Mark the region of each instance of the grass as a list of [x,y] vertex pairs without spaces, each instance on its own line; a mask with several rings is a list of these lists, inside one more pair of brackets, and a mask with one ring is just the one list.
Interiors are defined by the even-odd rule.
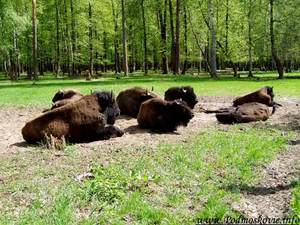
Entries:
[[[30,177],[19,174],[19,179],[14,178],[10,185],[6,186],[6,190],[15,189],[19,186],[13,201],[0,196],[2,203],[8,205],[0,214],[0,224],[32,224],[36,225],[45,224],[55,225],[82,224],[195,224],[198,219],[205,218],[212,218],[223,219],[228,216],[236,218],[241,215],[232,209],[231,204],[238,201],[242,189],[256,184],[260,180],[259,173],[263,166],[274,158],[278,152],[284,150],[291,136],[274,129],[252,128],[248,126],[233,126],[227,130],[217,129],[208,129],[194,136],[189,143],[177,144],[171,144],[161,143],[153,152],[143,148],[125,149],[121,151],[113,151],[109,154],[113,162],[103,167],[99,163],[100,156],[96,156],[101,151],[102,146],[95,147],[94,155],[88,158],[92,160],[92,171],[94,178],[86,181],[81,185],[75,182],[72,175],[78,170],[79,164],[86,160],[80,155],[76,156],[76,150],[68,151],[70,155],[64,156],[60,163],[53,161],[51,152],[32,153],[32,157],[36,157],[35,163],[21,162],[24,171],[30,170]],[[13,176],[14,166],[25,153],[20,153],[21,155],[9,160],[1,162],[0,170],[5,169]],[[24,208],[19,205],[24,192],[31,193],[31,200]],[[61,181],[54,183],[55,189],[47,178],[53,176]],[[49,161],[52,162],[49,168]]]
[[293,212],[296,217],[300,218],[300,184],[298,181],[298,184],[294,190],[293,194],[292,205]]
[[48,74],[40,78],[40,80],[34,82],[22,79],[16,82],[12,82],[4,79],[3,74],[0,78],[0,106],[42,106],[44,107],[49,105],[54,94],[57,90],[65,88],[75,88],[87,94],[94,90],[112,90],[117,93],[124,89],[135,86],[141,86],[150,89],[154,86],[154,91],[163,96],[165,90],[171,86],[186,85],[192,85],[198,95],[207,96],[219,96],[224,95],[237,96],[257,89],[266,85],[274,86],[277,96],[294,97],[300,98],[299,85],[300,87],[300,79],[290,79],[299,77],[300,73],[293,73],[289,75],[283,80],[278,80],[276,74],[268,73],[270,74],[257,74],[258,80],[245,77],[238,79],[223,75],[220,79],[216,80],[211,79],[207,76],[194,76],[188,75],[184,76],[162,75],[155,75],[143,76],[140,74],[135,74],[127,78],[117,80],[112,76],[108,76],[90,81],[86,81],[82,79],[55,79],[52,75]]

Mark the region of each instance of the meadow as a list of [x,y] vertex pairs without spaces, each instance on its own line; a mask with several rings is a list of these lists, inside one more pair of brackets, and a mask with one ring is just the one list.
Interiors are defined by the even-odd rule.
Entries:
[[[141,144],[128,146],[123,142],[116,144],[117,140],[110,142],[98,142],[87,145],[67,145],[63,151],[47,149],[43,145],[33,146],[18,146],[0,154],[0,224],[66,225],[71,224],[195,224],[201,219],[215,218],[218,223],[227,217],[238,218],[246,216],[234,206],[240,202],[244,194],[251,190],[255,192],[263,177],[263,171],[276,157],[289,151],[290,141],[299,138],[299,130],[286,130],[271,123],[255,123],[229,126],[222,126],[215,124],[209,127],[194,130],[192,135],[171,142],[161,141],[156,145]],[[36,81],[21,80],[17,82],[11,82],[0,78],[0,114],[6,110],[35,108],[39,109],[50,105],[52,97],[57,90],[65,88],[75,88],[87,94],[95,90],[112,90],[116,93],[131,86],[145,87],[162,95],[167,88],[172,86],[191,85],[199,96],[237,96],[257,89],[265,85],[274,86],[275,93],[278,98],[300,99],[300,79],[295,79],[300,73],[295,73],[282,80],[277,80],[273,74],[259,75],[253,79],[246,78],[234,79],[228,75],[216,80],[203,76],[176,76],[150,75],[146,77],[139,74],[126,78],[117,79],[113,76],[106,76],[88,82],[82,79],[54,79],[49,74]],[[292,195],[289,216],[300,216],[300,191],[299,179],[294,179],[289,188]],[[91,174],[86,179],[78,180],[78,175],[87,173]]]
[[191,85],[199,96],[238,96],[260,88],[267,85],[274,86],[275,94],[280,97],[293,97],[300,98],[300,79],[295,79],[300,77],[300,73],[292,73],[286,76],[285,80],[278,80],[276,73],[261,74],[257,74],[255,78],[249,78],[242,76],[239,80],[228,75],[224,75],[218,79],[210,79],[207,75],[201,76],[194,76],[190,75],[180,76],[153,74],[146,77],[138,73],[127,77],[121,77],[121,79],[116,79],[114,75],[108,75],[88,82],[83,79],[72,79],[64,78],[58,79],[49,74],[40,77],[38,81],[33,81],[21,79],[16,82],[12,82],[4,78],[4,75],[0,76],[0,105],[5,106],[45,106],[49,104],[53,96],[58,90],[66,88],[75,88],[84,93],[88,94],[92,91],[99,90],[113,90],[116,94],[121,91],[129,87],[139,86],[147,88],[151,91],[152,87],[156,93],[162,95],[166,89],[172,86],[176,86]]

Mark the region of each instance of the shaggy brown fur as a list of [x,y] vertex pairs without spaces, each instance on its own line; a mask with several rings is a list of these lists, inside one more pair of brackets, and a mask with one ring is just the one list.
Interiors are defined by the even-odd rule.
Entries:
[[117,116],[119,115],[119,109],[113,96],[112,93],[104,92],[97,92],[91,95],[85,96],[75,102],[70,103],[62,107],[51,110],[34,119],[26,124],[22,131],[23,138],[29,143],[35,143],[43,141],[45,137],[51,135],[56,138],[60,138],[64,137],[67,141],[75,143],[78,142],[86,142],[100,140],[123,135],[123,131],[113,126],[108,126],[106,124],[113,125]]
[[58,108],[67,104],[78,100],[82,98],[84,95],[79,92],[78,90],[72,89],[64,89],[66,90],[61,90],[56,93],[53,98],[52,101],[54,103],[51,109],[51,110],[57,108]]
[[194,92],[193,88],[189,86],[185,86],[183,87],[173,87],[168,89],[165,93],[165,100],[170,101],[178,99],[181,99],[186,102],[191,109],[193,109],[196,104],[198,103],[196,94]]
[[120,109],[122,115],[132,116],[130,117],[136,118],[139,112],[140,107],[142,103],[152,98],[158,97],[157,96],[157,95],[145,89],[139,87],[136,87],[121,91],[117,97],[117,102]]
[[149,100],[148,100],[141,105],[139,113],[137,119],[140,127],[149,129],[154,131],[167,132],[171,132],[176,130],[178,126],[182,125],[186,126],[193,117],[194,116],[191,110],[185,102],[181,100],[170,101],[166,101],[162,99],[158,98],[154,98]]
[[261,103],[266,105],[272,107],[276,105],[281,106],[275,102],[274,101],[274,96],[273,87],[266,86],[259,90],[255,92],[249,94],[242,97],[240,97],[234,100],[233,105],[233,106],[237,106],[242,105],[246,103],[255,102]]
[[269,118],[272,114],[269,110],[268,106],[260,103],[254,102],[250,103],[246,103],[242,105],[235,107],[224,108],[219,110],[216,115],[217,120],[222,123],[228,124],[239,123],[247,123],[257,121],[265,121],[269,119]]

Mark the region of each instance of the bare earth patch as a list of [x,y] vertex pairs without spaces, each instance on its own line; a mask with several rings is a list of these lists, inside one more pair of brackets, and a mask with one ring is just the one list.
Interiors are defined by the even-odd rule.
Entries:
[[[74,177],[87,171],[92,163],[96,161],[104,164],[113,162],[118,160],[118,156],[122,154],[124,158],[129,154],[144,154],[150,151],[154,151],[159,143],[181,143],[188,142],[190,137],[208,127],[221,127],[226,129],[227,126],[218,124],[213,114],[209,115],[201,112],[201,108],[210,109],[229,106],[233,99],[232,97],[199,97],[199,103],[195,109],[195,116],[187,127],[180,127],[176,133],[160,134],[154,133],[138,128],[136,119],[122,117],[117,120],[116,124],[127,132],[123,137],[104,141],[75,145],[76,153],[70,157],[63,152],[47,150],[43,151],[32,148],[25,143],[21,134],[21,130],[25,122],[39,115],[42,109],[38,108],[0,108],[0,168],[1,162],[9,162],[6,164],[2,163],[3,168],[8,168],[7,165],[11,163],[15,167],[14,174],[7,172],[0,176],[0,199],[13,199],[14,205],[21,204],[24,200],[27,206],[34,198],[29,195],[21,194],[13,194],[5,190],[11,186],[9,184],[19,179],[21,184],[23,179],[32,179],[33,185],[43,183],[54,186],[65,177]],[[300,101],[291,99],[285,99],[283,98],[278,101],[285,107],[279,109],[273,117],[265,123],[253,123],[253,125],[265,126],[279,128],[284,132],[289,131],[295,131],[298,135],[297,140],[293,140],[288,150],[282,153],[269,165],[264,169],[261,183],[254,187],[247,187],[242,190],[242,201],[237,204],[233,204],[233,208],[242,213],[247,217],[257,217],[260,215],[271,217],[282,217],[288,215],[291,196],[291,190],[299,172],[300,146]],[[135,150],[141,148],[141,153]],[[0,210],[4,208],[0,203]],[[15,155],[21,155],[21,159]],[[14,170],[9,168],[10,172]],[[62,171],[58,173],[55,171]]]

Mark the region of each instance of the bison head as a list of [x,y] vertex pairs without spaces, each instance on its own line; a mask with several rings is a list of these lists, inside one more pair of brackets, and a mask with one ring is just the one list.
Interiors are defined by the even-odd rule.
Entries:
[[195,95],[194,90],[193,88],[189,86],[184,86],[186,87],[182,87],[183,97],[182,95],[182,100],[184,100],[191,108],[195,108],[193,107],[198,103],[196,93]]
[[52,100],[53,104],[54,103],[60,100],[72,98],[75,95],[82,95],[79,91],[72,89],[67,89],[63,90],[59,90],[54,96]]
[[185,101],[181,100],[176,100],[172,102],[171,101],[172,112],[174,112],[173,117],[174,115],[175,119],[178,123],[178,125],[182,125],[187,126],[187,125],[189,122],[194,116],[193,112],[192,111]]
[[120,111],[114,96],[113,92],[95,92],[92,94],[97,96],[97,97],[102,110],[102,113],[106,116],[107,122],[108,124],[113,125],[115,122],[116,118],[120,115]]
[[181,99],[186,102],[191,109],[198,103],[196,94],[194,92],[193,88],[190,86],[186,86],[182,87],[173,87],[169,89],[165,92],[165,100],[170,101],[176,100],[177,99]]
[[269,95],[270,96],[272,101],[273,101],[274,97],[273,87],[267,86],[265,87],[267,91],[268,96]]

